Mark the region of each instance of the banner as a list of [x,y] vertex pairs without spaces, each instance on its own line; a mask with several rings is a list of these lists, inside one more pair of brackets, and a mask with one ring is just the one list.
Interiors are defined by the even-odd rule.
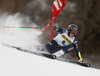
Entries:
[[60,12],[65,5],[65,4],[67,0],[65,0],[65,2],[61,0],[54,0],[53,4],[51,8],[53,13],[53,17],[56,17]]
[[42,30],[43,33],[48,26],[49,28],[49,25],[53,22],[54,22],[55,19],[63,8],[65,7],[67,0],[64,1],[60,0],[54,0],[53,5],[51,8],[52,8],[53,16],[52,20],[51,20],[47,26]]

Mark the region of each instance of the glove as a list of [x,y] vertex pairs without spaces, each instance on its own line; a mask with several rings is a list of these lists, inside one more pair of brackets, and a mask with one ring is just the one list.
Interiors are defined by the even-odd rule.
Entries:
[[80,63],[84,63],[82,58],[77,61]]
[[57,31],[59,27],[57,26],[53,26],[53,30],[56,30]]

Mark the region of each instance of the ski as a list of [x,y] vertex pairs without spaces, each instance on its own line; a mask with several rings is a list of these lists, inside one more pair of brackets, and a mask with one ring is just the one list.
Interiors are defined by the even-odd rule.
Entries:
[[41,53],[43,56],[51,59],[56,59],[56,56],[54,55],[49,54]]
[[10,45],[6,44],[2,44],[2,45],[12,48],[14,48],[20,51],[25,52],[32,54],[38,55],[41,56],[52,59],[56,59],[56,56],[54,55],[43,53],[31,51],[27,49],[23,49],[23,48]]
[[86,67],[90,67],[91,66],[90,63],[81,63],[73,61],[68,61],[69,63],[73,63]]
[[24,49],[20,47],[13,46],[5,44],[2,45],[9,47],[14,48],[20,51],[25,52],[32,54],[38,55],[44,57],[51,59],[55,59],[61,61],[75,64],[86,67],[90,67],[91,65],[88,63],[81,63],[74,61],[68,61],[64,59],[60,58],[57,58],[55,55],[43,53],[31,51],[26,49]]
[[48,54],[44,54],[44,56],[51,59],[55,59],[61,61],[71,63],[75,64],[86,67],[90,67],[91,66],[90,63],[80,63],[75,61],[71,61],[60,58],[56,58],[56,56],[54,55]]

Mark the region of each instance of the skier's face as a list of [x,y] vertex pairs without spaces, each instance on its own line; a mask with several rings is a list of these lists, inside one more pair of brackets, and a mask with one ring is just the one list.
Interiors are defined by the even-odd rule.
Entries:
[[71,31],[70,33],[70,37],[74,37],[76,32],[75,31]]
[[70,32],[70,37],[74,37],[75,34],[71,33]]

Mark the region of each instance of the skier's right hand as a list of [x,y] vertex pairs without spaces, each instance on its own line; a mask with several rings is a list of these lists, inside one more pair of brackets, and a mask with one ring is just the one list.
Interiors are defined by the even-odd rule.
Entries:
[[57,26],[53,26],[53,30],[56,30],[57,31],[59,27]]

